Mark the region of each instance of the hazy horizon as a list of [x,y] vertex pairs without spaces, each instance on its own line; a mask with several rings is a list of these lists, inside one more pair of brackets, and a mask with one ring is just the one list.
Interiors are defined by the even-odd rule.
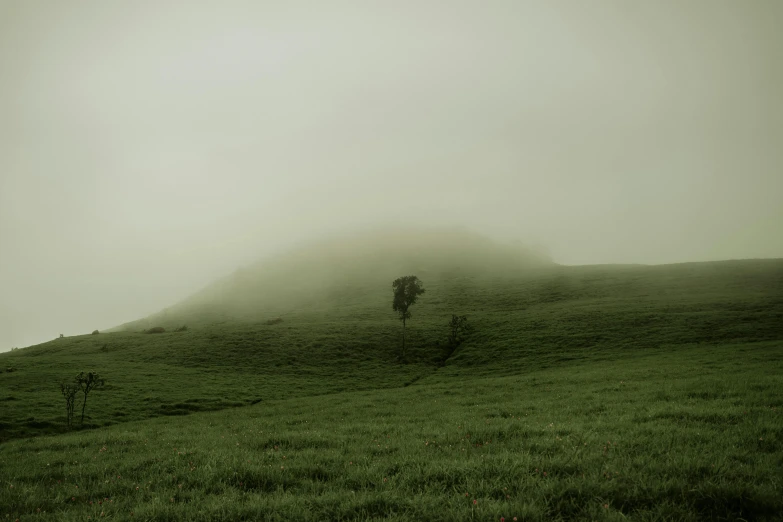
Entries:
[[387,225],[465,226],[490,238],[544,247],[558,264],[658,263],[783,257],[783,33],[783,2],[714,0],[634,2],[620,0],[528,2],[288,2],[282,5],[235,0],[220,2],[135,2],[0,0],[0,351],[119,324],[151,314],[190,295],[240,266],[320,237]]

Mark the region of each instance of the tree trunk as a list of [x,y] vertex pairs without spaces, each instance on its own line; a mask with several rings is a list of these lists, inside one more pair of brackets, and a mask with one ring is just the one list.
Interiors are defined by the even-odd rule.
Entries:
[[84,400],[82,408],[81,417],[81,423],[83,426],[84,414],[86,405],[87,395],[86,393],[84,396]]
[[405,332],[406,322],[404,318],[403,321],[403,334],[402,353],[402,357],[404,361],[406,355],[405,344]]

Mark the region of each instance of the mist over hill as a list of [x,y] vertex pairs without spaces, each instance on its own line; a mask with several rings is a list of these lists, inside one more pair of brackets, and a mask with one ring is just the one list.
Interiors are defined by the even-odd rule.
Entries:
[[412,273],[429,282],[465,276],[475,277],[504,275],[510,277],[556,266],[545,253],[518,243],[503,243],[461,227],[443,228],[395,228],[387,227],[328,237],[318,241],[306,243],[238,269],[233,273],[218,280],[188,298],[146,318],[124,324],[117,329],[137,329],[159,324],[172,325],[185,321],[210,321],[224,319],[260,319],[333,301],[341,294],[345,298],[371,290],[389,287],[393,278]]

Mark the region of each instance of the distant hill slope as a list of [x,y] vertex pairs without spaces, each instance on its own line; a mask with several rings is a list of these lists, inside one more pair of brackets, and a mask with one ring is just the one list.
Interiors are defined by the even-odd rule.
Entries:
[[[97,426],[136,419],[245,405],[256,401],[365,389],[389,388],[428,382],[457,383],[476,376],[523,374],[554,366],[632,356],[640,351],[697,344],[712,345],[767,341],[783,343],[783,260],[753,260],[654,266],[558,266],[514,249],[475,246],[458,256],[461,240],[421,253],[415,248],[399,258],[369,247],[364,255],[354,244],[336,248],[331,259],[326,248],[302,249],[299,265],[286,256],[246,269],[247,277],[231,276],[161,315],[127,325],[125,331],[61,339],[0,355],[0,428],[0,440],[62,429],[64,409],[57,382],[82,370],[96,370],[107,376],[109,387],[92,395],[87,410],[87,425]],[[391,279],[411,272],[421,277],[427,292],[413,308],[409,329],[409,361],[398,361],[401,328],[391,309]],[[447,323],[452,314],[466,314],[475,330],[452,355],[446,347]],[[140,334],[142,329],[152,325],[168,327],[164,334]],[[303,292],[282,302],[293,285]],[[169,328],[185,322],[189,330],[175,333]],[[387,260],[390,264],[379,267],[372,260]],[[280,316],[282,322],[266,324],[267,320]],[[308,295],[308,285],[321,284]]]
[[392,279],[402,275],[415,274],[429,282],[464,276],[500,275],[513,276],[553,265],[550,259],[522,245],[501,244],[461,228],[420,229],[385,229],[326,239],[265,259],[221,279],[182,302],[149,317],[123,325],[119,329],[130,330],[147,328],[156,325],[172,326],[184,322],[211,322],[216,320],[237,319],[259,320],[315,308],[327,308],[352,296],[361,297],[367,289],[389,290]]

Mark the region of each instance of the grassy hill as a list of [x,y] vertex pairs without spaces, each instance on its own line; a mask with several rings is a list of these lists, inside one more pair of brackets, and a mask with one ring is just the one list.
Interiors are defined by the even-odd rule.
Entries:
[[[783,424],[779,392],[783,386],[783,260],[755,260],[651,266],[560,266],[517,246],[503,246],[461,231],[356,236],[306,247],[247,267],[160,313],[100,334],[65,338],[0,355],[0,519],[27,516],[57,520],[109,517],[153,520],[335,519],[513,520],[594,519],[774,519],[783,509]],[[81,371],[100,371],[109,384],[90,396],[84,428],[65,435],[64,403],[57,384]],[[391,279],[411,273],[419,275],[428,291],[412,309],[407,360],[399,360],[401,328],[391,309]],[[450,314],[466,314],[475,330],[452,354],[446,343]],[[167,328],[165,334],[142,333],[153,325]]]
[[[445,234],[431,232],[408,236],[391,233],[371,238],[361,236],[307,247],[243,270],[162,313],[118,328],[115,332],[65,338],[0,355],[0,440],[63,430],[64,408],[57,383],[81,371],[96,370],[107,377],[109,386],[91,396],[86,425],[99,426],[140,419],[240,406],[263,401],[347,391],[402,387],[416,382],[447,382],[454,378],[526,374],[548,367],[616,357],[620,353],[701,343],[719,344],[783,339],[783,260],[734,261],[657,266],[558,266],[516,247],[504,247],[458,230]],[[391,309],[391,279],[413,271],[423,279],[427,292],[411,310],[408,361],[399,361],[400,326]],[[452,313],[467,315],[475,331],[452,355],[446,346],[447,322]],[[161,325],[169,330],[162,334],[142,334],[144,328]],[[172,332],[180,324],[188,324],[188,331]],[[300,289],[284,299],[288,287]],[[283,322],[266,324],[277,317]]]

